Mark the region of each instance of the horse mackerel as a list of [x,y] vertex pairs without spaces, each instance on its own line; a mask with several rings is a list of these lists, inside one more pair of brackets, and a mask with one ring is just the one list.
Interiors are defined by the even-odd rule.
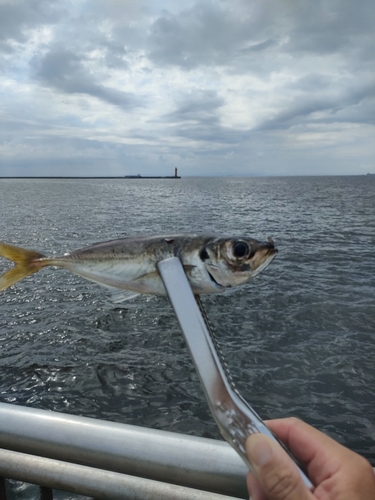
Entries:
[[114,301],[119,302],[133,297],[139,294],[166,295],[165,289],[156,267],[158,262],[169,257],[177,256],[181,261],[194,294],[222,293],[227,289],[241,285],[257,275],[270,264],[278,252],[271,238],[265,243],[250,237],[233,237],[193,234],[177,234],[173,235],[127,237],[94,244],[88,247],[57,257],[48,257],[40,253],[0,242],[0,256],[13,261],[16,265],[0,276],[0,290],[4,290],[24,278],[48,266],[64,268],[84,278],[105,286],[112,291]]

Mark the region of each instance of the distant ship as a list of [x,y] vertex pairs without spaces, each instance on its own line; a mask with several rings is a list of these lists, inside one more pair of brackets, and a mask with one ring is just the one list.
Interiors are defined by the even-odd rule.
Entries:
[[175,168],[175,175],[173,176],[142,176],[141,174],[133,175],[125,175],[124,178],[131,179],[179,179],[182,177],[178,176],[178,170],[179,169]]

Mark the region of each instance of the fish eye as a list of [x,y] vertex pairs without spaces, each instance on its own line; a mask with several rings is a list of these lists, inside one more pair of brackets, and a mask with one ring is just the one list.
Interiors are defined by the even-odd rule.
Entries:
[[206,249],[204,247],[200,252],[200,254],[199,255],[201,260],[204,261],[208,259],[209,259],[209,255]]
[[234,257],[239,259],[243,259],[249,256],[250,252],[250,248],[248,244],[246,242],[242,241],[238,241],[233,243],[232,248],[232,252]]

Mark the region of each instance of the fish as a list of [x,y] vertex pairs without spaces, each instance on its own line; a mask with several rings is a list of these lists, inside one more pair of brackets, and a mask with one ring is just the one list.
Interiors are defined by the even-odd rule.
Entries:
[[129,237],[102,242],[55,257],[48,257],[38,252],[0,242],[0,257],[13,261],[15,265],[0,277],[0,291],[4,290],[26,277],[48,266],[66,269],[77,275],[106,287],[112,292],[113,302],[121,302],[132,298],[140,294],[166,295],[166,291],[156,266],[162,260],[172,257],[179,257],[194,294],[215,294],[243,284],[256,276],[270,264],[278,252],[271,237],[265,243],[249,237],[233,237],[193,234],[177,234],[173,235],[141,236]]

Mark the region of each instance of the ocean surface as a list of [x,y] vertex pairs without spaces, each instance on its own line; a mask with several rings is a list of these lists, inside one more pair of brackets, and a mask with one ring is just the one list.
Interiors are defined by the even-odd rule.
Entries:
[[[241,290],[220,296],[204,296],[203,301],[239,390],[263,418],[298,416],[367,458],[375,467],[375,176],[348,177],[240,178],[187,178],[179,180],[96,179],[0,179],[0,240],[52,255],[58,255],[97,242],[129,235],[188,232],[247,235],[260,239],[273,238],[280,252],[271,266]],[[106,290],[64,270],[47,268],[0,294],[0,401],[10,403],[219,439],[219,432],[210,414],[177,322],[167,299],[143,296],[119,305],[111,302]],[[15,498],[32,498],[29,486],[14,485]],[[0,260],[0,271],[9,268],[9,262]]]

